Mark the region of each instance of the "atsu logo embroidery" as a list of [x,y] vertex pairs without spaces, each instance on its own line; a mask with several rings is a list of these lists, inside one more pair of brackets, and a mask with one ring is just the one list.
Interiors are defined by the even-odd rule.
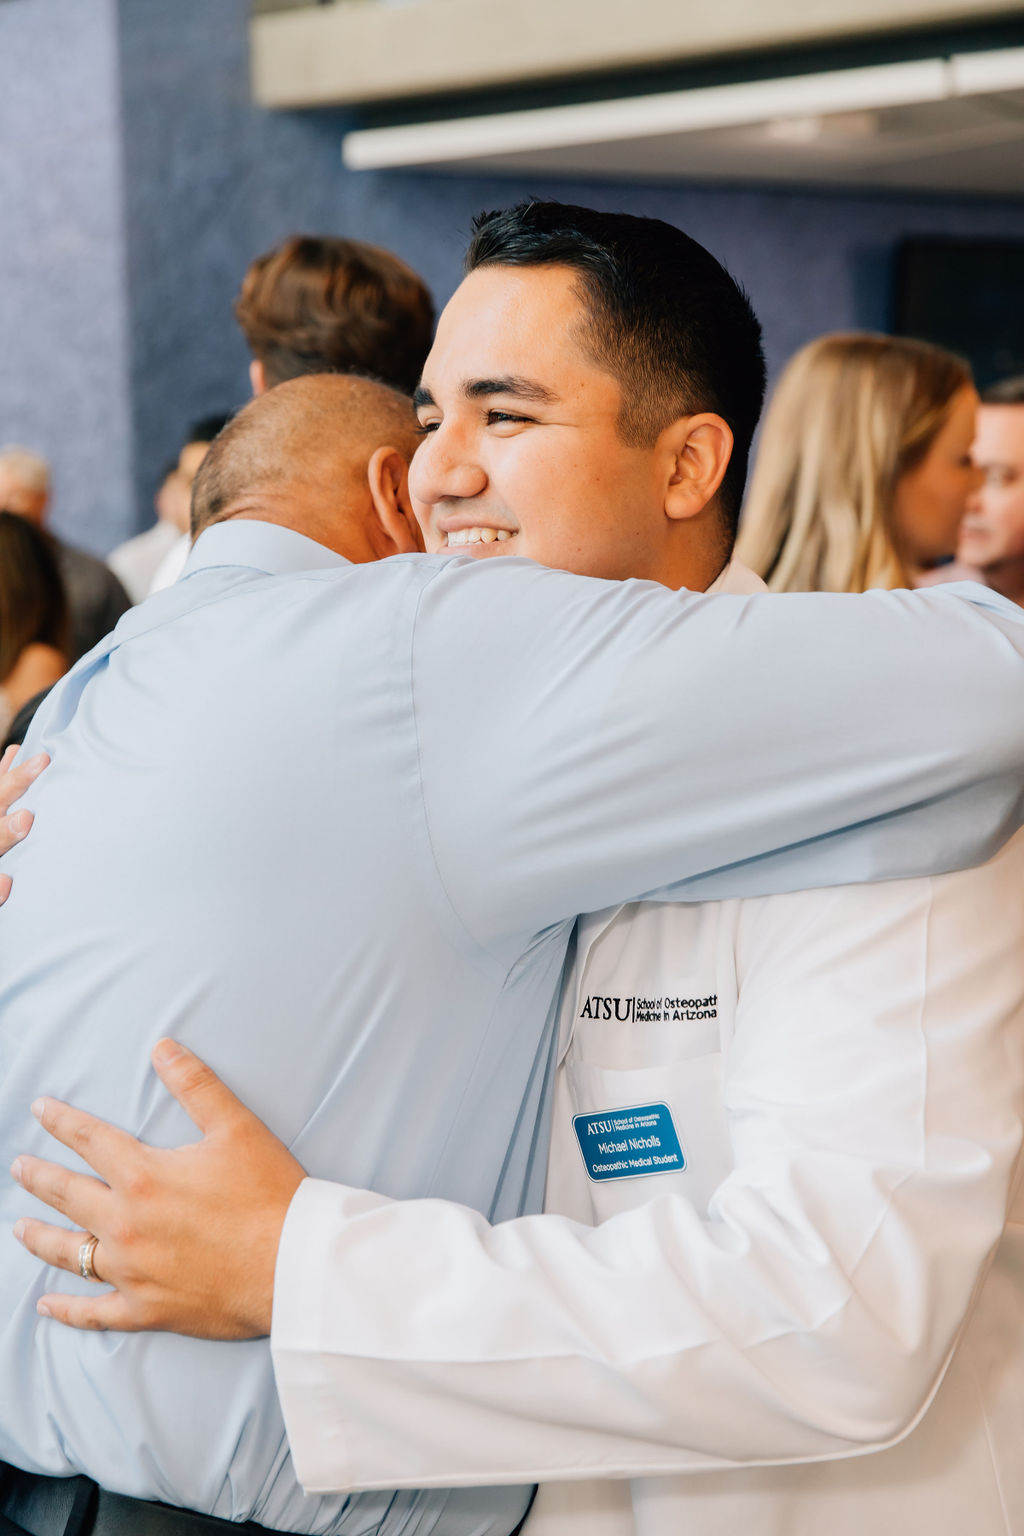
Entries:
[[669,996],[649,998],[640,996],[618,997],[591,995],[584,997],[578,1017],[582,1019],[609,1020],[615,1019],[620,1022],[690,1022],[717,1018],[717,993],[701,998],[686,998]]

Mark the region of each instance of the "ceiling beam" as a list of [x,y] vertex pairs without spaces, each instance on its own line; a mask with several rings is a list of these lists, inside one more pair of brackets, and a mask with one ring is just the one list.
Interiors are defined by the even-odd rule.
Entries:
[[253,16],[251,27],[253,84],[256,101],[267,107],[292,108],[363,103],[548,80],[569,76],[722,57],[757,49],[837,42],[917,27],[942,26],[1024,17],[1021,0],[874,0],[735,0],[712,6],[702,0],[538,0],[459,0],[338,0],[334,3]]

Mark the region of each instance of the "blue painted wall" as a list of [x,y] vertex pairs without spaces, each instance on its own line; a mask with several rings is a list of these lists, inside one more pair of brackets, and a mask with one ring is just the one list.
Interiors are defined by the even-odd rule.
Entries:
[[335,114],[270,114],[253,107],[249,98],[247,0],[122,0],[118,7],[124,132],[126,241],[131,343],[131,392],[140,502],[149,501],[162,463],[176,454],[189,423],[202,415],[232,409],[248,398],[248,355],[230,308],[249,260],[295,228],[339,228],[342,177],[339,146],[343,120]]
[[0,6],[0,445],[17,442],[43,453],[54,467],[53,526],[73,540],[99,547],[132,514],[132,442],[126,371],[128,348],[123,245],[121,139],[114,0],[8,0]]
[[5,365],[0,371],[0,436],[30,439],[58,457],[63,523],[95,547],[106,547],[146,521],[156,477],[193,417],[240,403],[247,396],[247,357],[230,306],[248,259],[294,230],[339,231],[392,247],[420,269],[443,301],[457,282],[461,250],[472,213],[534,192],[668,218],[710,247],[747,286],[765,325],[770,363],[775,371],[800,344],[825,329],[887,324],[890,254],[908,232],[1024,237],[1024,203],[797,193],[769,189],[623,185],[344,172],[338,151],[346,120],[342,113],[269,114],[249,101],[246,0],[7,0],[0,4],[0,191],[7,227],[0,255],[0,309]]

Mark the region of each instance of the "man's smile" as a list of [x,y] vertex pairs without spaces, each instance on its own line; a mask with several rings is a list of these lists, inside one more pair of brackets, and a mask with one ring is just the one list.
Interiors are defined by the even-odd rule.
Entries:
[[515,540],[520,532],[518,527],[509,526],[511,519],[505,524],[484,521],[470,522],[471,513],[450,513],[438,518],[435,523],[436,535],[443,547],[476,557],[514,553],[508,546],[510,542]]
[[473,527],[450,531],[447,535],[447,548],[459,547],[473,553],[483,553],[491,544],[508,542],[515,535],[508,529],[483,526]]

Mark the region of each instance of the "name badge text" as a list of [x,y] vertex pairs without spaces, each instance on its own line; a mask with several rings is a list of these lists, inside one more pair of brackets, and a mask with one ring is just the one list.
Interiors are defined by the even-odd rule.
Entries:
[[640,1177],[685,1170],[686,1163],[669,1107],[664,1102],[573,1116],[573,1126],[589,1178],[594,1181]]

